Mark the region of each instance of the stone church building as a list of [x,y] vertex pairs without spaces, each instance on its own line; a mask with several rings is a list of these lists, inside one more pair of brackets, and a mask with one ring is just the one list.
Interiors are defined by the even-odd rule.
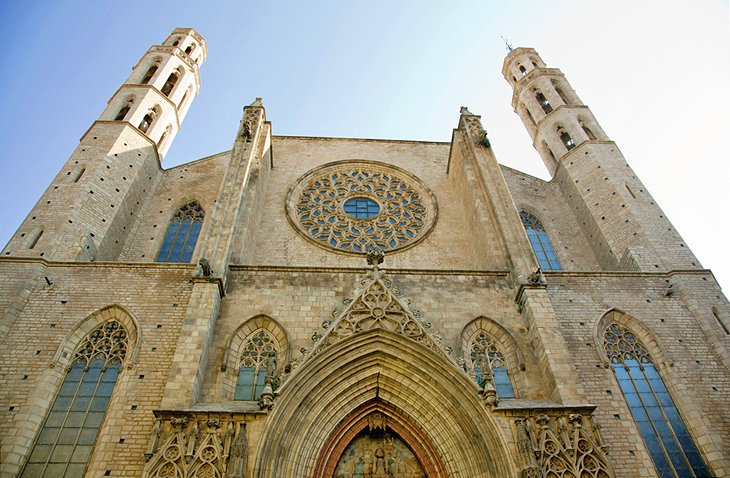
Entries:
[[434,478],[549,478],[730,477],[730,306],[710,271],[701,265],[560,70],[547,66],[535,50],[521,47],[508,52],[501,72],[514,90],[512,104],[553,177],[548,182],[498,164],[479,116],[462,107],[450,142],[275,136],[260,98],[245,108],[231,150],[165,170],[162,161],[202,83],[199,72],[207,57],[206,41],[193,29],[179,29],[145,53],[0,254],[0,472],[3,477]]

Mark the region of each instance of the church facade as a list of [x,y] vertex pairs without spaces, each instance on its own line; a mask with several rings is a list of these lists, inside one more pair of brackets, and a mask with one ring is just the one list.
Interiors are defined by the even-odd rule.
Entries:
[[145,53],[2,252],[0,260],[0,474],[10,477],[173,477],[290,478],[549,477],[553,478],[730,477],[730,306],[711,272],[700,264],[560,70],[547,66],[533,48],[514,48],[505,59],[502,73],[514,90],[512,102],[553,178],[547,182],[498,164],[479,116],[462,107],[450,142],[275,136],[260,98],[246,106],[231,150],[165,170],[162,161],[200,87],[200,69],[207,56],[205,40],[193,29],[175,29],[165,41]]

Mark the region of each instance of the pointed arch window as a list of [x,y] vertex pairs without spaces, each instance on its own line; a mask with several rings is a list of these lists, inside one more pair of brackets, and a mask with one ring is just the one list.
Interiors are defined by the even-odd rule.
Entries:
[[234,396],[234,400],[258,400],[263,390],[267,374],[271,374],[276,367],[276,362],[278,353],[275,339],[267,332],[263,330],[257,330],[244,343],[242,347],[238,376]]
[[105,413],[128,349],[128,334],[123,325],[116,320],[112,319],[99,326],[88,334],[80,345],[68,370],[21,475],[22,478],[37,477],[83,477],[88,460],[91,454]]
[[187,263],[191,260],[202,225],[205,214],[203,209],[197,201],[192,201],[179,208],[173,216],[169,224],[161,247],[156,262],[170,262]]
[[572,138],[565,130],[559,129],[558,131],[561,140],[568,151],[572,150],[572,149],[576,146],[574,141]]
[[123,121],[130,110],[133,103],[133,100],[129,99],[131,100],[126,101],[125,103],[119,111],[114,120],[117,121]]
[[542,92],[536,91],[535,97],[546,114],[549,114],[553,109],[549,102]]
[[530,213],[524,210],[520,212],[520,217],[535,255],[542,270],[547,271],[558,271],[562,270],[559,262],[543,225],[537,217]]
[[482,389],[486,381],[493,380],[494,386],[497,392],[498,397],[502,399],[508,399],[515,398],[514,390],[512,384],[507,368],[504,353],[497,341],[482,331],[479,331],[470,342],[470,356],[475,375],[476,381]]
[[698,478],[711,476],[674,403],[661,377],[655,367],[653,359],[645,346],[633,333],[623,326],[612,322],[604,332],[604,350],[611,364],[624,396],[658,472],[659,478]]
[[158,68],[159,65],[155,63],[155,64],[151,65],[150,67],[145,74],[141,82],[141,84],[148,84],[156,72]]
[[176,70],[171,73],[163,87],[161,91],[164,95],[169,96],[169,95],[175,86],[180,76],[180,71]]

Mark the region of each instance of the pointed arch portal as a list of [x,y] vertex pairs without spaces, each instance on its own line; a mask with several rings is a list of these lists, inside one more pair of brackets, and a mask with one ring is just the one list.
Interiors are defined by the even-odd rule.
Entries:
[[254,476],[271,478],[284,476],[332,478],[341,455],[353,441],[364,433],[379,429],[399,439],[416,458],[428,478],[453,477],[470,478],[516,476],[516,470],[496,422],[479,397],[477,387],[465,374],[442,355],[404,336],[382,329],[375,329],[353,335],[329,347],[304,363],[279,390],[279,396],[269,418],[257,452]]

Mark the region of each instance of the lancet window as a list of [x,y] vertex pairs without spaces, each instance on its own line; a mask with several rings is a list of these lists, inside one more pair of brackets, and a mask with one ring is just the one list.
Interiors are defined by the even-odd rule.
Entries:
[[163,87],[161,91],[164,95],[169,96],[171,92],[175,86],[178,80],[181,75],[180,71],[176,70],[171,73]]
[[128,349],[128,334],[123,325],[116,320],[112,319],[99,326],[88,334],[78,348],[22,473],[21,478],[38,477],[83,477],[86,466],[93,449],[102,421]]
[[497,341],[485,333],[481,331],[475,335],[470,344],[470,357],[476,380],[480,387],[484,386],[486,382],[492,380],[499,398],[504,399],[516,398],[505,360],[505,355]]
[[141,82],[141,84],[147,84],[152,78],[156,72],[159,66],[158,64],[152,64],[145,74]]
[[535,95],[536,98],[543,110],[546,114],[549,114],[553,109],[546,97],[545,97],[543,93],[538,91]]
[[203,209],[197,201],[191,201],[179,208],[173,216],[169,224],[161,247],[157,257],[157,262],[170,262],[187,263],[191,260],[202,225],[205,214]]
[[530,213],[524,210],[520,212],[520,217],[535,255],[542,270],[547,271],[558,271],[562,270],[559,262],[543,225],[537,217]]
[[267,332],[261,329],[254,332],[244,343],[241,350],[238,376],[234,396],[234,400],[258,400],[263,390],[267,374],[272,374],[276,368],[276,362],[278,354],[275,339]]
[[658,472],[659,478],[698,478],[711,476],[670,395],[655,366],[653,358],[643,343],[629,330],[620,324],[612,323],[606,329],[604,335],[604,350],[611,364],[624,396]]

